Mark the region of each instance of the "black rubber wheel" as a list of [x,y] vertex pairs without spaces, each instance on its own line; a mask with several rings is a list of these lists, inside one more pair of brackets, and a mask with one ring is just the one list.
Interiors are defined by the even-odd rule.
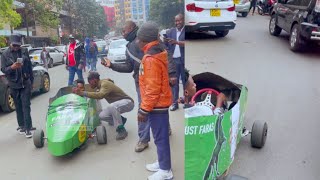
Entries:
[[52,57],[49,61],[48,67],[51,68],[53,67],[53,61]]
[[242,13],[242,17],[247,17],[248,13],[249,12],[242,12],[241,15]]
[[11,91],[9,87],[8,87],[6,91],[5,98],[5,103],[2,107],[2,110],[5,112],[11,112],[15,110],[15,106],[13,98],[11,95]]
[[44,145],[44,134],[43,130],[39,129],[35,130],[35,131],[33,135],[33,141],[36,148],[42,148]]
[[277,24],[277,19],[276,15],[272,15],[272,16],[269,23],[269,33],[274,36],[279,36],[282,30]]
[[98,144],[107,144],[107,137],[106,130],[104,126],[98,126],[96,129],[96,135]]
[[65,64],[65,61],[63,56],[61,63],[61,64]]
[[229,30],[224,30],[226,31],[215,31],[216,35],[219,37],[225,37],[229,32]]
[[263,10],[259,8],[258,9],[258,14],[263,15],[264,15]]
[[252,127],[251,136],[251,146],[255,148],[262,148],[265,144],[267,136],[268,128],[267,123],[265,122],[259,121],[255,121]]
[[290,49],[294,52],[300,52],[304,50],[303,47],[303,41],[301,37],[301,33],[300,33],[301,31],[298,25],[299,24],[295,24],[292,28],[290,34],[290,40],[289,38],[290,45]]
[[48,75],[46,74],[44,74],[42,80],[41,88],[41,92],[44,93],[48,92],[50,89],[50,79]]

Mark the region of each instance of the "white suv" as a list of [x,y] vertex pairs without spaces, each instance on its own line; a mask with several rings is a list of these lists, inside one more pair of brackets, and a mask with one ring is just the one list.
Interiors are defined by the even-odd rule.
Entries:
[[201,31],[215,31],[216,35],[220,37],[223,37],[227,35],[229,31],[235,28],[236,24],[237,15],[235,9],[235,5],[233,0],[214,0],[216,1],[210,0],[185,0],[185,22],[186,32]]

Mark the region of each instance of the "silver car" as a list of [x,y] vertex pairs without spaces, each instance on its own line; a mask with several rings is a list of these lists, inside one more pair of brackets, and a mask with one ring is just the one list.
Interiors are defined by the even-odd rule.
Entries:
[[[53,67],[53,65],[58,63],[60,64],[64,64],[65,62],[64,57],[64,53],[53,47],[46,47],[46,49],[49,53],[50,57],[50,59],[48,63],[48,67],[51,68]],[[33,62],[40,63],[38,64],[43,65],[43,63],[40,56],[41,54],[42,48],[34,48],[29,51],[30,59]]]
[[250,7],[250,0],[234,0],[234,1],[236,8],[236,12],[241,14],[244,18],[245,17],[248,15]]

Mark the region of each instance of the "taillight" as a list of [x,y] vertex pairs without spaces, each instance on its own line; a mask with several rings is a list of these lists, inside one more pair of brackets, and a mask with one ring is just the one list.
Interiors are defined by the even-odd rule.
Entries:
[[187,11],[192,12],[201,12],[205,9],[198,7],[196,7],[195,3],[193,3],[186,5],[186,7]]
[[227,9],[229,11],[235,11],[235,4],[234,6]]

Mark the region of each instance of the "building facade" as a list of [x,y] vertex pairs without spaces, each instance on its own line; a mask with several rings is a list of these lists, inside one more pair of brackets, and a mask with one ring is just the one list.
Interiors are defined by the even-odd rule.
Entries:
[[102,7],[103,7],[106,18],[106,21],[108,26],[111,30],[115,28],[116,23],[115,14],[115,4],[116,0],[102,0],[100,1],[99,2]]
[[131,0],[131,8],[132,20],[139,24],[140,25],[145,22],[148,21],[149,17],[150,7],[150,0]]

